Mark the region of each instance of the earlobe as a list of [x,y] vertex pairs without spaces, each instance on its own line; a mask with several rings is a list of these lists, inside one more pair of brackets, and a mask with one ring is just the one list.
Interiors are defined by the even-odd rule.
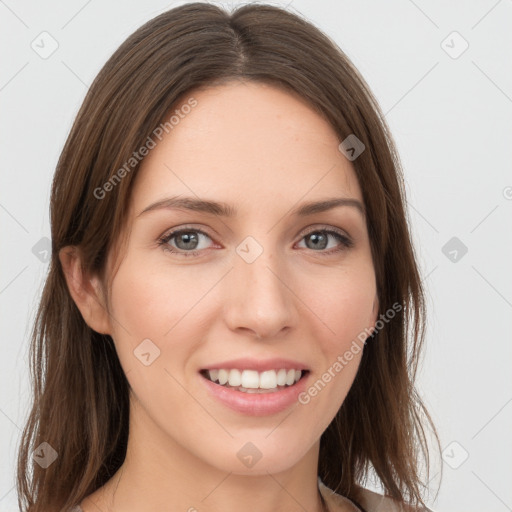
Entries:
[[84,320],[90,328],[101,334],[111,334],[109,316],[105,306],[101,286],[97,277],[88,275],[83,271],[81,258],[79,249],[74,246],[69,246],[62,248],[59,252],[59,257],[70,295],[77,306]]

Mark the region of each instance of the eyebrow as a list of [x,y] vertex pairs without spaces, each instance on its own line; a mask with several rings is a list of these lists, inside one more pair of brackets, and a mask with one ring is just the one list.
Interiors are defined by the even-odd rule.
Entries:
[[[178,209],[211,214],[218,216],[231,218],[236,216],[237,212],[236,208],[226,203],[203,199],[199,199],[191,197],[176,196],[160,200],[149,205],[136,216],[138,217],[149,212],[162,209]],[[307,202],[291,210],[290,214],[294,216],[303,217],[323,212],[339,207],[347,206],[356,208],[365,218],[365,207],[360,201],[354,198],[338,198],[334,197],[316,201]]]

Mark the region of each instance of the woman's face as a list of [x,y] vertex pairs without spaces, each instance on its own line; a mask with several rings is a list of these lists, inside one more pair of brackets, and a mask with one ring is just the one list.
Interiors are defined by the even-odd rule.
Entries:
[[[338,149],[340,142],[328,123],[296,97],[267,85],[235,82],[190,94],[198,104],[182,110],[168,131],[144,159],[133,190],[128,223],[129,237],[110,290],[111,334],[132,391],[133,432],[145,433],[145,449],[157,454],[177,453],[222,470],[240,474],[263,474],[288,469],[318,448],[318,440],[341,406],[353,382],[361,357],[362,335],[375,324],[377,309],[375,276],[364,215],[356,203],[364,204],[352,165]],[[233,385],[263,386],[263,393],[242,392],[208,380],[203,374],[205,369],[226,371],[212,372],[212,378],[230,378]],[[335,199],[351,199],[346,204],[323,211],[319,208],[297,213],[305,204]],[[296,375],[288,370],[307,370],[297,384],[271,392],[276,383]],[[199,200],[224,204],[231,210],[231,216],[213,207],[198,209]],[[180,207],[150,206],[173,198],[189,201]]]

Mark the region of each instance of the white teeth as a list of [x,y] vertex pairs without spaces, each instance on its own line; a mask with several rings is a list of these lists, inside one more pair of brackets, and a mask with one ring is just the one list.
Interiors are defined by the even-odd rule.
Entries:
[[259,375],[257,371],[249,370],[243,370],[241,377],[241,386],[245,388],[254,389],[259,388]]
[[229,373],[229,379],[228,381],[230,386],[236,387],[242,385],[242,375],[240,371],[236,369],[231,369]]
[[288,369],[268,370],[260,373],[254,370],[222,369],[207,370],[207,375],[212,382],[217,382],[222,385],[228,385],[231,387],[241,387],[241,390],[248,390],[267,389],[265,390],[277,389],[277,387],[290,386],[294,384],[302,377],[302,370]]
[[228,371],[223,369],[220,369],[218,375],[219,383],[222,385],[226,384],[228,381]]
[[289,371],[288,369],[286,380],[286,385],[291,385],[294,383],[295,379],[295,370],[291,369]]
[[284,386],[286,383],[286,379],[287,373],[286,369],[280,369],[277,373],[277,385]]
[[265,389],[272,389],[277,387],[277,378],[276,373],[273,369],[269,371],[265,371],[261,373],[259,383],[259,387]]

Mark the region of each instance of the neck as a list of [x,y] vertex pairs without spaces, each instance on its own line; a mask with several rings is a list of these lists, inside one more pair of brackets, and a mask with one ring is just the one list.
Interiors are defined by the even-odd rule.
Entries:
[[144,415],[139,406],[130,409],[130,427],[126,458],[116,474],[101,488],[84,500],[82,506],[86,512],[100,510],[107,512],[142,512],[158,510],[180,510],[190,512],[204,511],[215,512],[238,512],[247,508],[256,509],[260,512],[291,512],[300,509],[315,512],[324,512],[317,478],[319,440],[291,467],[275,472],[261,464],[259,471],[251,470],[250,474],[240,474],[237,467],[230,471],[220,469],[184,448]]

